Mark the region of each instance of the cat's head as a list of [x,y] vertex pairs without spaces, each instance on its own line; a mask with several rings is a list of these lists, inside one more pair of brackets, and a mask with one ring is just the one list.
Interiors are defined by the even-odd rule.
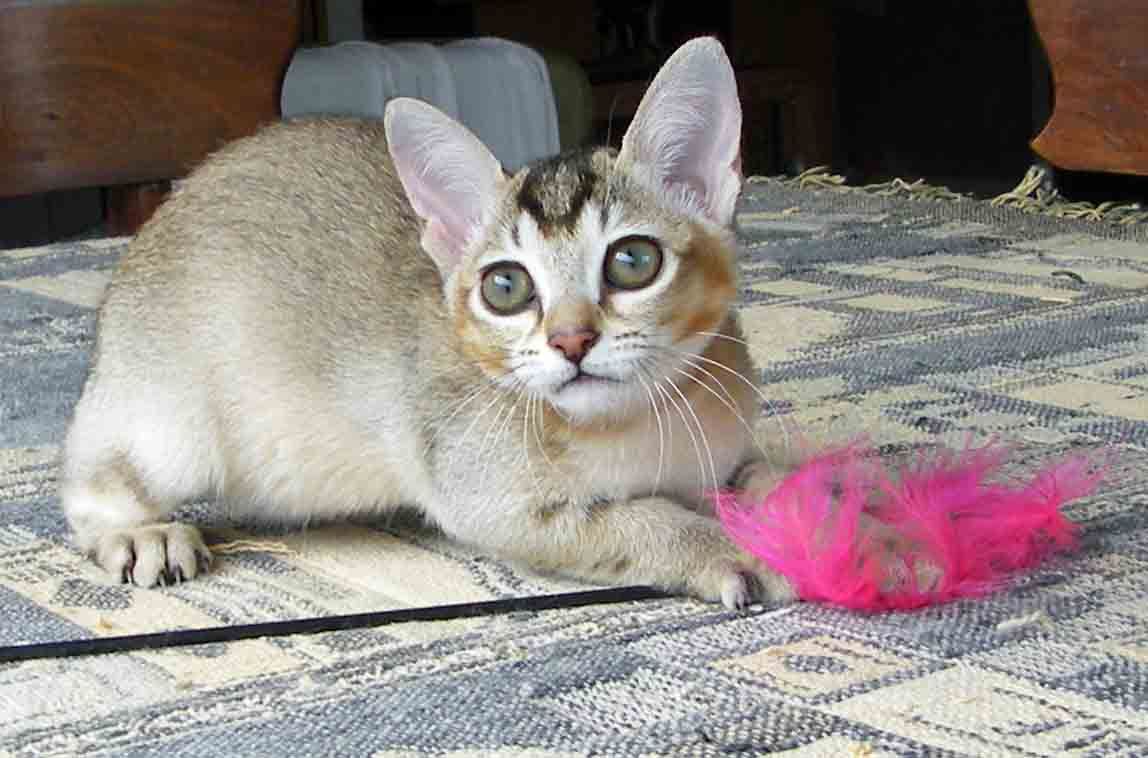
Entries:
[[385,120],[389,149],[408,198],[424,224],[422,245],[441,271],[447,303],[463,350],[495,382],[540,396],[574,422],[624,415],[655,401],[656,382],[674,378],[691,356],[700,353],[726,319],[736,291],[736,270],[730,226],[740,185],[740,108],[733,71],[721,45],[714,39],[697,39],[682,46],[665,64],[645,94],[618,153],[605,149],[583,151],[545,160],[508,177],[486,147],[464,127],[427,104],[403,98],[388,103]]

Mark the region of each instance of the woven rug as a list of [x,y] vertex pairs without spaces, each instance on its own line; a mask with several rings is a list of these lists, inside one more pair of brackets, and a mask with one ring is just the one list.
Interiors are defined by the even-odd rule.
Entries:
[[[783,423],[822,444],[864,433],[891,452],[994,435],[1015,444],[1020,469],[1076,449],[1111,451],[1102,491],[1068,510],[1083,527],[1083,548],[990,597],[907,613],[864,615],[809,604],[737,614],[681,598],[80,658],[0,664],[0,755],[329,756],[340,755],[565,756],[569,755],[1008,756],[1128,756],[1148,754],[1148,234],[1142,228],[1048,218],[972,201],[928,201],[801,188],[760,180],[748,185],[740,220],[745,249],[742,317],[777,415],[760,421],[773,434]],[[228,523],[193,507],[190,514],[216,543],[232,543],[211,575],[181,586],[149,591],[111,583],[69,545],[55,495],[59,446],[86,370],[97,302],[124,241],[102,240],[0,253],[0,645],[262,621],[552,592],[579,587],[480,556],[399,523],[355,523],[280,534]]]

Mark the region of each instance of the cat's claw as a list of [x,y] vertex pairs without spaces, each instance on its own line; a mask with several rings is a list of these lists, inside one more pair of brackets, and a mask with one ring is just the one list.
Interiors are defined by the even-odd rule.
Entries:
[[703,587],[698,587],[696,593],[702,600],[720,601],[723,606],[731,610],[743,610],[756,603],[764,603],[770,605],[782,605],[795,599],[795,593],[787,580],[763,567],[751,569],[740,567],[730,566],[716,576],[716,586],[710,591]]
[[178,583],[192,578],[211,565],[211,554],[197,528],[185,524],[172,523],[168,524],[154,524],[110,532],[101,536],[97,541],[93,551],[96,562],[114,577],[123,582],[146,588]]
[[721,590],[721,603],[730,610],[745,610],[753,601],[753,594],[747,577],[741,573],[728,575]]

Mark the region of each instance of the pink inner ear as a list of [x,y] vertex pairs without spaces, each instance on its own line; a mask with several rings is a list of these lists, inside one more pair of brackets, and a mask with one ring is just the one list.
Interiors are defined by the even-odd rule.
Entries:
[[415,212],[428,223],[421,242],[445,274],[452,269],[479,228],[496,199],[498,186],[503,176],[500,164],[481,142],[463,126],[431,106],[409,98],[399,98],[388,103],[385,122],[389,150],[400,180]]
[[740,150],[741,110],[733,71],[719,43],[710,38],[684,44],[667,62],[650,87],[623,142],[623,157],[646,168],[672,201],[684,210],[702,214],[723,225],[730,224],[740,185]]

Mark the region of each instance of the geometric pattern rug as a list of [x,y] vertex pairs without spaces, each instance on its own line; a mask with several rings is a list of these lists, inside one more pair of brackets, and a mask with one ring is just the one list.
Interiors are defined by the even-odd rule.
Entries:
[[[974,201],[936,202],[804,189],[762,179],[748,183],[739,215],[743,244],[742,319],[773,410],[759,421],[764,433],[778,436],[783,426],[820,445],[865,435],[893,455],[935,443],[996,436],[1015,446],[1017,467],[1033,467],[1069,451],[1104,449],[1110,458],[1100,491],[1068,507],[1067,514],[1083,526],[1082,548],[988,597],[910,612],[865,615],[811,604],[733,612],[682,598],[202,645],[176,649],[0,664],[0,756],[110,755],[217,756],[411,755],[493,756],[648,755],[924,756],[1148,756],[1148,234],[1142,228],[1052,219]],[[124,239],[108,239],[0,252],[0,646],[491,599],[581,588],[474,553],[402,521],[342,523],[285,534],[189,508],[212,542],[234,544],[206,578],[151,591],[112,583],[69,544],[55,491],[60,443],[86,371],[97,303]]]

